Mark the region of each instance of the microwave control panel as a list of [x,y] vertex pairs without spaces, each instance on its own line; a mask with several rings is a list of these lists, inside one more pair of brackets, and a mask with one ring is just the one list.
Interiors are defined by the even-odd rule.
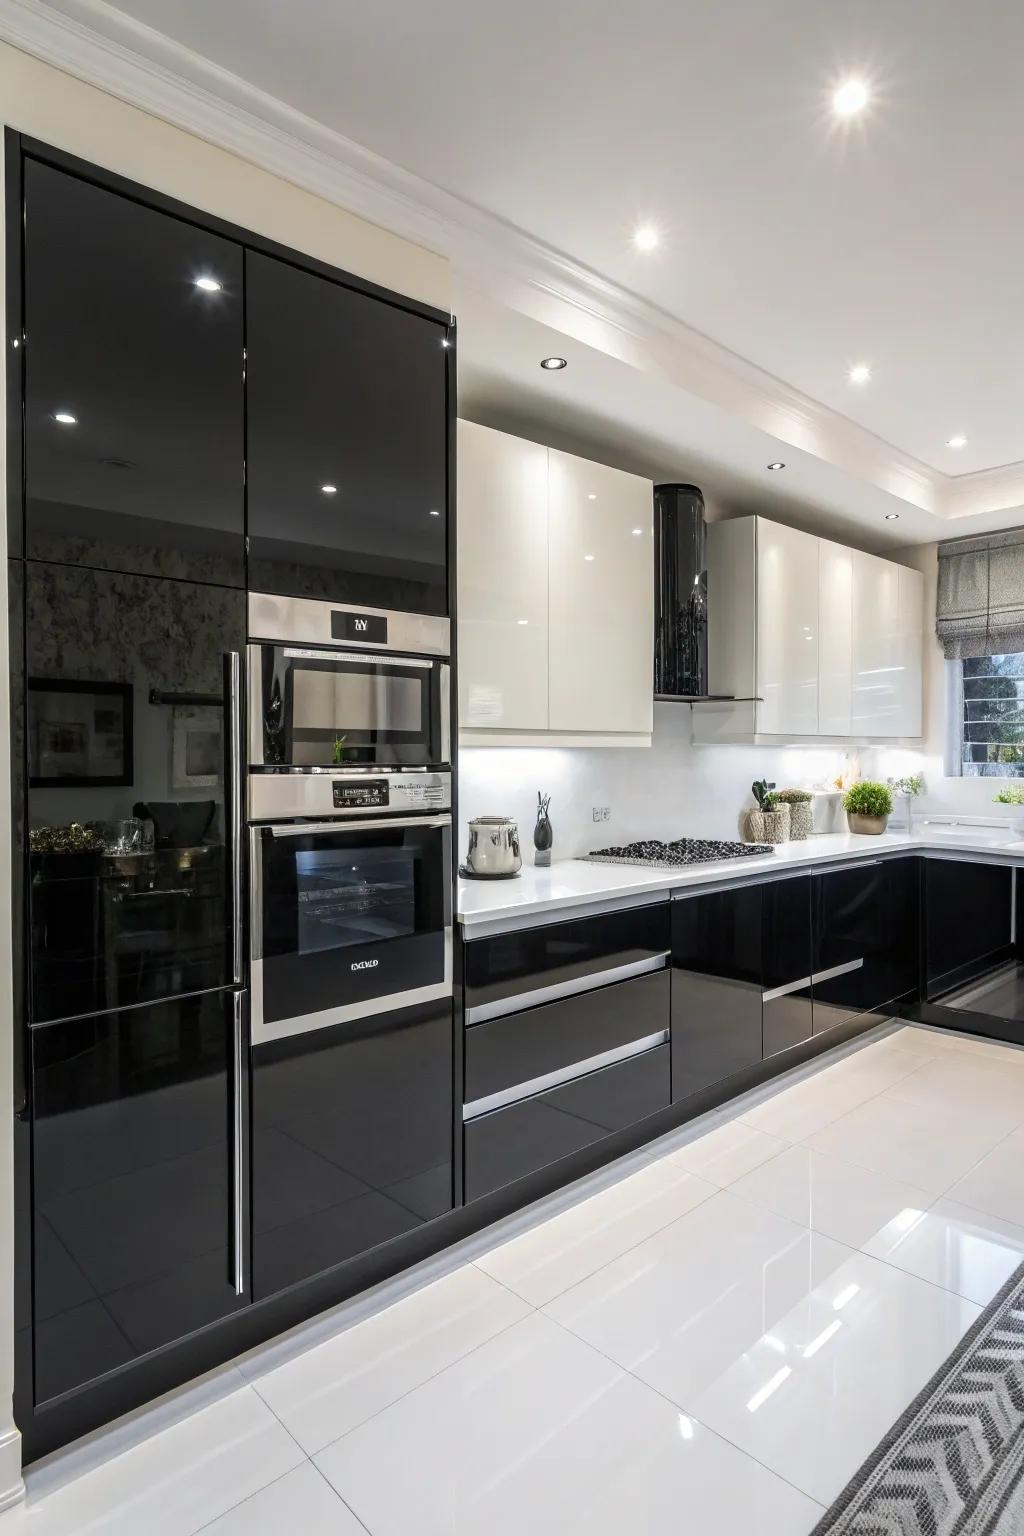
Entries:
[[335,809],[385,808],[389,806],[389,785],[386,779],[355,782],[333,781],[333,801]]

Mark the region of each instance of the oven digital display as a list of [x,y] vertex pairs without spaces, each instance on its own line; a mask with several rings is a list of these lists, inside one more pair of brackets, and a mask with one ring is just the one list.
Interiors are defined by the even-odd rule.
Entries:
[[333,781],[333,802],[336,809],[388,807],[389,803],[389,785],[386,779],[354,782]]

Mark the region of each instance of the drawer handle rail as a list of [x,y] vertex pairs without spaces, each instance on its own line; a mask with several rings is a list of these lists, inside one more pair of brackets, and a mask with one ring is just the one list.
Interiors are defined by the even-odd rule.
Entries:
[[766,1003],[809,987],[813,978],[809,975],[762,992],[762,1002]]
[[812,984],[819,984],[853,972],[862,968],[864,964],[864,958],[858,958],[813,974],[811,978]]
[[551,1002],[582,994],[610,984],[664,969],[670,960],[669,951],[654,956],[518,993],[512,996],[470,1006],[465,1011],[465,1024],[471,1025],[502,1017],[539,1004]]
[[559,1086],[643,1054],[668,1042],[670,1033],[667,1028],[641,1038],[492,1094],[467,1103],[463,1107],[463,1122],[467,1123],[484,1115],[520,1102]]

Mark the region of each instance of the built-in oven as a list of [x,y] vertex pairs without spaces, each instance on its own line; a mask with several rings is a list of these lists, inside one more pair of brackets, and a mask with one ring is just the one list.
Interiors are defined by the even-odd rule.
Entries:
[[249,765],[253,771],[437,768],[451,763],[449,620],[377,610],[363,612],[323,603],[250,595],[250,636],[257,636],[249,646]]

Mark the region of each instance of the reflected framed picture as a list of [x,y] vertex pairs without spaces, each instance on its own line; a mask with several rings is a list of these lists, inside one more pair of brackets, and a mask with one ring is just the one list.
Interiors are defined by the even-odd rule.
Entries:
[[133,693],[132,684],[84,682],[55,679],[27,679],[29,787],[129,786],[133,779]]
[[203,717],[175,710],[172,720],[171,773],[171,787],[177,789],[217,786],[220,782],[223,770],[223,754],[221,720],[216,717]]

